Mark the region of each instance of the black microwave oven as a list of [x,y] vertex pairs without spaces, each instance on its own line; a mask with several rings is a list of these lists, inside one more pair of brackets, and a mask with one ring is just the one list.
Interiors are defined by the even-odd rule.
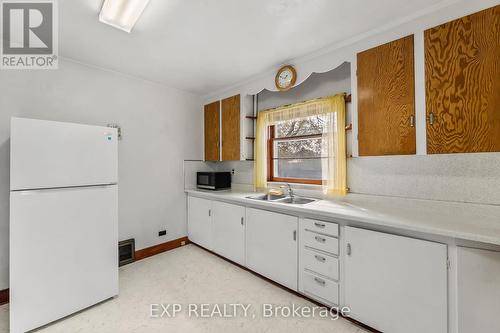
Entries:
[[215,190],[231,188],[231,172],[197,172],[197,188]]

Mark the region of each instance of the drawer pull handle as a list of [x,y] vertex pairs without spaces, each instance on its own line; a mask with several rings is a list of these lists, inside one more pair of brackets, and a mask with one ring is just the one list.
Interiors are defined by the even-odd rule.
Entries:
[[319,228],[325,228],[326,225],[323,223],[315,222],[314,225]]
[[314,280],[319,284],[323,286],[325,286],[326,282],[326,281],[317,277],[315,277]]
[[244,223],[244,217],[241,217],[241,224],[243,227]]
[[326,260],[326,258],[318,255],[315,255],[315,257],[318,261],[323,262],[327,261]]
[[350,256],[352,252],[351,244],[349,243],[347,243],[347,247],[346,251],[348,256]]
[[322,237],[316,236],[315,237],[316,241],[323,243],[326,242],[326,239]]

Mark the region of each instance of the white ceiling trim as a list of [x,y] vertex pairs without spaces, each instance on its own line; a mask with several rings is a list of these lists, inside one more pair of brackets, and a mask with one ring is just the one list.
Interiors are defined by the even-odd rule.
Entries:
[[[185,94],[192,95],[193,97],[200,98],[200,95],[194,93],[190,91],[182,89],[160,82],[152,80],[142,77],[120,71],[99,66],[89,63],[80,61],[69,57],[63,56],[59,56],[59,59],[63,61],[69,62],[93,69],[107,72],[116,75],[121,76],[128,79],[136,81],[141,81],[147,84],[159,86]],[[3,41],[0,39],[0,43]]]

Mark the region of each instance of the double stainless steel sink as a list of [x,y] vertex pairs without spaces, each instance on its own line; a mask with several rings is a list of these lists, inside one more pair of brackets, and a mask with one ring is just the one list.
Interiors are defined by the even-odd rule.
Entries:
[[297,196],[274,195],[270,194],[260,194],[262,195],[250,196],[246,197],[249,199],[264,201],[280,203],[302,205],[318,201],[317,199],[314,199]]

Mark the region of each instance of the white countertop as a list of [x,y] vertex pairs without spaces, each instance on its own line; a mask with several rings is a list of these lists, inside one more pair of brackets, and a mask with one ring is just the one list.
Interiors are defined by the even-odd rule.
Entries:
[[229,190],[221,191],[210,191],[194,189],[186,189],[186,192],[193,196],[258,207],[321,218],[333,218],[379,226],[389,227],[464,240],[492,244],[500,246],[500,206],[413,199],[369,195],[349,194],[343,198],[335,199],[320,200],[306,205],[295,205],[249,199],[246,197],[255,195],[259,193]]

